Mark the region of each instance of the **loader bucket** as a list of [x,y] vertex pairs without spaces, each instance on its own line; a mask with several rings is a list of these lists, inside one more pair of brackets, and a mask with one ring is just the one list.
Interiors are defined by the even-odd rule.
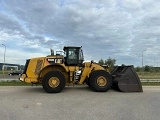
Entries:
[[116,66],[111,72],[111,73],[113,77],[113,88],[123,92],[143,92],[142,86],[139,78],[133,67],[134,66]]

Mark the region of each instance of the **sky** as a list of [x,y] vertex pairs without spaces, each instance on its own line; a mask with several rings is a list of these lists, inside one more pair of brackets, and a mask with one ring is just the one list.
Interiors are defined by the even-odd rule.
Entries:
[[111,58],[116,60],[116,65],[123,65],[121,64],[139,66],[145,65],[154,66],[160,66],[160,6],[160,0],[0,0],[0,62],[3,63],[5,53],[5,62],[24,65],[26,61],[26,59],[46,56],[50,54],[50,48],[58,51],[63,50],[63,46],[82,46],[85,61],[89,61],[93,60],[97,62],[101,59],[106,60]]

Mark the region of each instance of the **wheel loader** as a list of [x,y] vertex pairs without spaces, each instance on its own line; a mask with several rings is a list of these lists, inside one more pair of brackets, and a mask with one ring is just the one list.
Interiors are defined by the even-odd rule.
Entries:
[[143,91],[142,86],[140,80],[138,76],[134,70],[133,66],[117,66],[111,71],[109,71],[108,67],[104,66],[102,66],[92,61],[90,62],[84,62],[82,47],[72,46],[64,46],[63,51],[56,51],[56,53],[55,54],[53,50],[51,50],[51,54],[45,57],[41,57],[29,59],[27,59],[23,73],[20,78],[20,82],[21,81],[34,84],[40,83],[43,87],[46,92],[51,93],[57,93],[62,91],[67,84],[87,84],[93,91],[100,92],[105,92],[112,88],[116,89],[123,92],[141,92]]

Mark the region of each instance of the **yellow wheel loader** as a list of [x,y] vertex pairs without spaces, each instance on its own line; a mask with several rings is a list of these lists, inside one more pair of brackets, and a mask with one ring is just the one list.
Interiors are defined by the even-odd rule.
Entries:
[[142,92],[142,86],[140,80],[138,76],[134,70],[133,66],[118,66],[116,67],[111,71],[106,67],[98,65],[99,64],[92,62],[94,61],[88,62],[83,62],[84,60],[83,54],[82,47],[69,46],[65,46],[62,51],[57,51],[55,55],[53,49],[50,56],[34,58],[26,60],[25,68],[24,69],[23,73],[20,78],[21,81],[34,84],[41,83],[45,91],[49,93],[56,93],[61,92],[64,88],[66,84],[87,84],[93,91],[100,92],[105,92],[112,88],[114,88],[120,91],[125,92]]

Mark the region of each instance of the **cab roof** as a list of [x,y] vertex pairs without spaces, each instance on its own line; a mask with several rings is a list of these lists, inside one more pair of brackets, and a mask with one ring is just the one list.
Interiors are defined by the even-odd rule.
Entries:
[[69,48],[81,48],[82,46],[81,47],[77,46],[64,46],[63,50]]

